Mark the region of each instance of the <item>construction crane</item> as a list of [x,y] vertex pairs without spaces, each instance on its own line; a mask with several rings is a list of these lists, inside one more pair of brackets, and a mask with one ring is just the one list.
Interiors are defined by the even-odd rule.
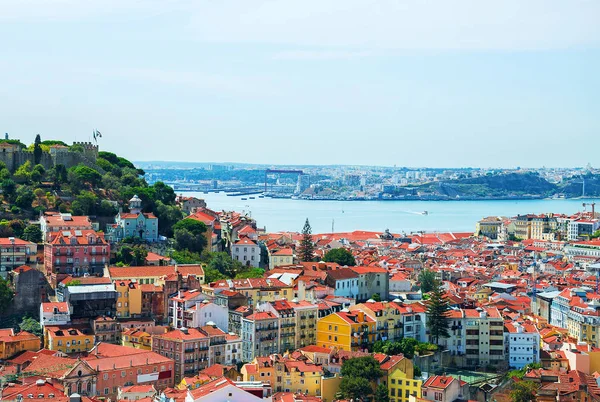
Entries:
[[596,203],[594,202],[592,203],[583,203],[582,205],[584,209],[584,212],[587,206],[591,206],[592,210],[592,218],[595,218],[595,207]]

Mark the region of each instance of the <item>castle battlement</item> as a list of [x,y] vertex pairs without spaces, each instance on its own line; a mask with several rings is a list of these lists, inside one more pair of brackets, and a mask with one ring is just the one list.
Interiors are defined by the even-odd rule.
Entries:
[[[73,142],[73,145],[78,145],[83,148],[83,152],[74,151],[66,147],[50,147],[50,151],[44,151],[39,162],[47,169],[49,169],[59,164],[63,165],[67,168],[80,164],[89,165],[101,170],[96,164],[99,149],[98,145],[88,142]],[[23,149],[17,144],[3,142],[0,138],[0,161],[4,162],[9,170],[12,172],[16,171],[19,167],[28,161],[33,165],[35,161],[33,152],[29,150]]]

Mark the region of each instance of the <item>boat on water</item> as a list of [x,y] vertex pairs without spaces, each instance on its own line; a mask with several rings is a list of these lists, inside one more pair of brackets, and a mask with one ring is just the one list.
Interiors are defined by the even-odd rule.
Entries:
[[241,198],[241,200],[247,200],[249,198]]
[[259,195],[259,198],[264,198],[264,195]]
[[249,197],[249,199],[255,199],[255,197],[251,197],[253,196]]
[[424,211],[420,213],[423,215],[428,215],[428,211]]

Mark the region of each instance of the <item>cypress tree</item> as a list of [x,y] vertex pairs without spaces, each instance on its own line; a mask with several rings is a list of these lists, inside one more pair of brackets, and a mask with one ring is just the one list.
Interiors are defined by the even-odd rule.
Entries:
[[449,303],[445,296],[440,283],[436,281],[433,289],[430,294],[429,302],[427,308],[427,326],[429,330],[431,342],[437,345],[441,336],[445,338],[450,337],[449,330],[448,313],[450,309]]
[[308,218],[307,218],[304,226],[302,232],[302,238],[298,249],[298,253],[300,260],[304,262],[308,262],[313,261],[315,256],[314,254],[315,250],[315,246],[312,239],[312,230]]
[[34,148],[33,152],[34,156],[34,165],[36,165],[40,163],[42,155],[41,141],[41,137],[38,133],[35,138],[34,144]]

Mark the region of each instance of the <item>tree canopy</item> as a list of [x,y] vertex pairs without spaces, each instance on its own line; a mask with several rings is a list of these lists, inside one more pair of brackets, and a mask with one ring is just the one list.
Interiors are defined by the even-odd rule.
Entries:
[[427,293],[434,289],[436,279],[435,276],[435,272],[425,269],[419,274],[419,280],[421,288],[421,293]]
[[335,248],[337,249],[332,249],[326,252],[323,258],[323,261],[328,262],[333,262],[338,264],[342,266],[355,266],[356,262],[354,257],[350,251],[344,248]]

